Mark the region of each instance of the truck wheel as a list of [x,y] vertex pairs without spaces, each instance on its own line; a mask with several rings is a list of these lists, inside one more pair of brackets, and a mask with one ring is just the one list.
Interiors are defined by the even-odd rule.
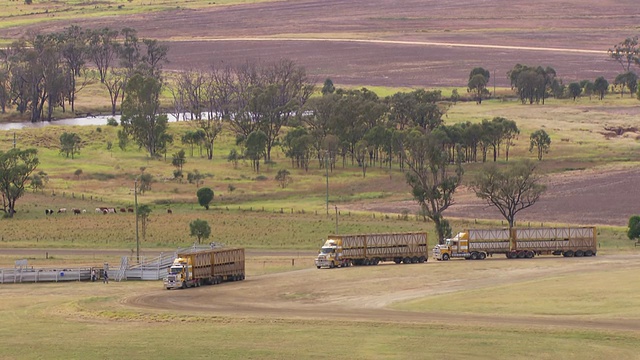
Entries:
[[574,256],[574,252],[572,250],[568,250],[563,253],[564,258],[565,257],[572,257]]
[[187,286],[186,282],[183,281],[181,285],[182,290],[183,289],[186,289],[187,287]]
[[471,260],[477,260],[478,258],[478,253],[476,252],[471,253],[471,257],[470,255]]
[[403,263],[406,264],[410,264],[411,262],[411,258],[407,257],[406,256],[403,260]]
[[442,259],[444,261],[450,260],[448,259],[450,258],[448,254],[443,254]]
[[529,258],[533,258],[535,255],[536,254],[532,251],[526,251],[525,257],[531,259]]
[[379,258],[375,258],[373,264],[374,265],[378,265],[380,261],[380,260]]
[[516,257],[518,256],[516,251],[509,251],[511,252],[507,253],[507,258],[512,259],[518,258]]
[[520,251],[518,252],[517,253],[517,257],[520,258],[525,258],[526,256],[526,251]]
[[589,257],[594,255],[592,251],[591,250],[587,250],[586,252],[585,250],[584,256],[588,256]]
[[402,259],[400,258],[395,258],[394,260],[395,264],[400,264],[402,261]]
[[419,263],[423,263],[427,261],[427,258],[425,256],[421,256],[418,260]]
[[578,257],[582,257],[584,254],[585,253],[581,250],[577,250],[575,253],[575,256]]
[[479,253],[479,255],[478,259],[483,260],[486,258],[486,254],[484,253]]
[[414,257],[411,259],[412,263],[419,263],[419,259],[418,257]]

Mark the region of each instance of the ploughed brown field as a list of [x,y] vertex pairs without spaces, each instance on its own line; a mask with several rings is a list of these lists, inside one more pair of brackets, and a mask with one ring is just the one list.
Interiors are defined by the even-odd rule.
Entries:
[[[545,180],[547,190],[535,205],[518,213],[515,221],[522,221],[521,226],[538,226],[550,223],[560,223],[576,225],[602,225],[627,226],[629,217],[640,213],[640,187],[637,182],[640,177],[640,168],[628,169],[590,170],[572,171],[557,175],[550,175]],[[455,196],[455,203],[444,212],[444,217],[505,220],[496,208],[487,204],[484,200],[477,198],[469,188],[461,187]],[[409,210],[411,214],[417,213],[419,209],[414,200],[404,201],[370,201],[346,206],[350,209],[383,212],[401,213],[405,210]]]
[[[473,1],[373,0],[303,0],[299,1],[277,1],[231,6],[216,6],[204,9],[187,9],[77,21],[82,27],[133,27],[143,36],[170,42],[170,70],[207,67],[218,62],[235,63],[257,58],[268,60],[282,58],[291,59],[302,65],[320,82],[329,76],[338,87],[346,85],[426,87],[435,86],[465,86],[471,69],[480,66],[490,70],[497,86],[510,86],[505,73],[518,63],[553,67],[565,83],[603,76],[611,81],[622,71],[622,66],[608,58],[606,51],[625,38],[637,35],[640,16],[636,0],[579,0],[565,1],[543,0],[527,3],[504,0]],[[34,28],[45,31],[58,30],[69,25],[66,21],[53,21],[27,27],[0,29],[0,37],[15,38]]]
[[[168,43],[170,47],[168,70],[206,68],[212,64],[245,62],[249,59],[271,60],[281,58],[291,59],[303,66],[319,83],[329,76],[338,87],[348,85],[408,87],[465,87],[470,69],[480,66],[491,71],[496,86],[509,87],[506,72],[518,63],[553,67],[564,83],[603,76],[611,82],[622,70],[621,65],[610,59],[605,51],[626,38],[637,35],[640,16],[636,0],[577,0],[567,1],[543,0],[527,3],[504,0],[471,1],[377,0],[302,0],[298,1],[277,1],[199,9],[185,9],[78,21],[78,25],[85,27],[137,28],[141,37],[155,38]],[[639,170],[624,170],[597,174],[574,172],[551,179],[549,190],[537,205],[521,213],[529,221],[624,225],[629,216],[639,212],[637,179]],[[460,189],[455,203],[444,215],[453,217],[502,219],[499,213],[476,198],[466,189]],[[26,27],[0,29],[0,37],[17,38],[30,30],[57,31],[70,23],[53,21]],[[369,203],[352,207],[380,211],[400,212],[404,209],[417,210],[414,201]]]

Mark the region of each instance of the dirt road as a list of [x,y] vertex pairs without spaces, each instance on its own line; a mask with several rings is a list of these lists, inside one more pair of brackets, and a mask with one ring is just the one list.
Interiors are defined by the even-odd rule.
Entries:
[[[505,259],[489,259],[481,262],[453,261],[445,263],[431,262],[409,266],[385,264],[374,267],[357,267],[344,269],[324,270],[311,269],[292,272],[250,277],[241,283],[229,283],[180,291],[160,290],[126,299],[126,304],[135,307],[151,309],[169,309],[192,314],[211,314],[242,318],[249,317],[319,321],[326,318],[326,309],[331,309],[331,316],[342,321],[355,321],[428,324],[438,323],[478,325],[499,325],[525,327],[597,329],[640,331],[640,321],[633,319],[597,318],[524,314],[520,316],[461,313],[454,314],[435,311],[423,312],[401,311],[387,308],[392,304],[403,301],[475,289],[488,289],[501,285],[514,284],[554,277],[627,268],[640,269],[640,255],[612,255],[589,258],[540,258],[529,261],[512,261]],[[465,278],[455,276],[463,272],[469,275]]]

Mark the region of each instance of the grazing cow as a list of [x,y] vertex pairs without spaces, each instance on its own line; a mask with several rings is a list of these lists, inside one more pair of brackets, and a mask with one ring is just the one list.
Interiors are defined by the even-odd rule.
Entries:
[[133,208],[129,208],[126,210],[130,213],[134,213],[134,209]]
[[78,215],[81,214],[81,209],[75,208],[72,209],[74,215]]
[[172,210],[171,209],[167,209],[167,213],[170,214],[172,214]]
[[121,208],[118,210],[122,213],[125,213],[126,211],[126,209],[125,208]]
[[108,213],[114,213],[114,214],[116,213],[116,209],[114,208],[107,208]]
[[67,209],[65,208],[58,208],[60,209],[56,212],[59,213],[66,213]]
[[52,209],[45,209],[45,213],[46,215],[50,215],[54,214],[54,210]]
[[95,209],[95,213],[101,213],[103,212],[102,208],[98,208],[100,207],[96,208]]

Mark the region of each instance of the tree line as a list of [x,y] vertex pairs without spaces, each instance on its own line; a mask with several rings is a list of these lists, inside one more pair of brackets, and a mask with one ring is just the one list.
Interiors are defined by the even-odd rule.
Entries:
[[56,33],[34,33],[16,40],[7,48],[0,51],[0,112],[5,113],[8,108],[13,107],[22,115],[28,113],[32,122],[52,120],[54,109],[59,108],[65,113],[68,107],[71,112],[75,112],[75,102],[79,92],[89,84],[99,80],[109,92],[112,114],[115,115],[118,102],[124,100],[125,86],[135,73],[143,73],[153,77],[160,78],[161,65],[166,62],[168,47],[153,39],[139,39],[135,29],[125,28],[119,30],[107,28],[95,29],[85,29],[74,25]]

